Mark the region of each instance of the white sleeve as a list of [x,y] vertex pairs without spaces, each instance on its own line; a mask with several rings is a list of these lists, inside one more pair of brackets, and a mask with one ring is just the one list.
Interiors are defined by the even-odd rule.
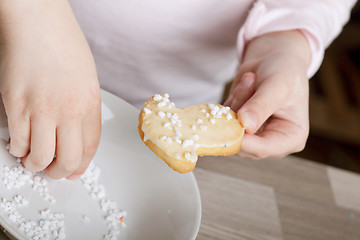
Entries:
[[344,25],[349,19],[351,9],[357,0],[311,0],[307,1],[297,0],[257,0],[251,9],[244,24],[239,31],[238,42],[239,56],[242,56],[244,48],[247,42],[260,35],[272,32],[279,31],[293,30],[297,29],[302,31],[309,43],[312,55],[311,63],[308,69],[308,77],[311,77],[318,69],[322,63],[325,48],[338,36]]

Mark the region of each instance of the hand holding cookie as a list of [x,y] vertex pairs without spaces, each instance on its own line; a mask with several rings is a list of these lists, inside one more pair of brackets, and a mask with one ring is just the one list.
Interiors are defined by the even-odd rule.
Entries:
[[[280,157],[300,151],[304,148],[309,131],[309,115],[308,111],[309,87],[309,81],[307,77],[307,71],[310,59],[308,45],[306,40],[300,31],[290,31],[266,34],[254,39],[248,44],[245,56],[238,70],[238,74],[233,83],[230,92],[229,97],[224,104],[230,106],[232,110],[236,111],[239,119],[246,129],[241,150],[238,155],[245,158],[258,159]],[[264,53],[264,45],[267,51]]]
[[139,115],[139,122],[138,129],[141,138],[145,143],[156,155],[167,163],[174,170],[181,173],[186,173],[193,170],[197,162],[198,156],[211,155],[221,155],[225,156],[235,154],[240,150],[244,129],[238,120],[235,113],[228,107],[217,104],[205,104],[195,105],[180,109],[176,108],[174,103],[170,102],[168,94],[162,95],[156,94],[145,103],[143,108]]

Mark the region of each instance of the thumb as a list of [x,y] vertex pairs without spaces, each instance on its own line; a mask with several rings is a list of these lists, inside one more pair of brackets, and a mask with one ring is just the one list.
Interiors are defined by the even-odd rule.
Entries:
[[239,110],[237,114],[239,120],[244,126],[247,133],[252,134],[256,133],[269,117],[270,117],[284,105],[286,97],[287,97],[288,91],[285,85],[278,81],[264,80],[252,96]]

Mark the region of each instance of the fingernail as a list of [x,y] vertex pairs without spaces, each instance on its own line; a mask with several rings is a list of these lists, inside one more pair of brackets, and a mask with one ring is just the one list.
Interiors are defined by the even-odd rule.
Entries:
[[254,82],[254,78],[253,76],[249,74],[245,74],[239,84],[242,88],[250,88]]
[[256,115],[250,112],[246,112],[240,111],[239,110],[238,117],[240,121],[243,125],[246,131],[246,132],[251,133],[255,131],[257,124],[257,119]]
[[72,180],[76,180],[80,178],[81,176],[81,174],[75,174],[71,175],[65,178]]
[[22,164],[25,166],[25,164],[27,156],[22,157],[20,159]]

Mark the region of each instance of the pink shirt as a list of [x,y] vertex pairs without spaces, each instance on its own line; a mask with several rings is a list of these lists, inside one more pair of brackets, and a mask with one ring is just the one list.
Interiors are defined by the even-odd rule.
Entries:
[[317,71],[323,58],[324,50],[339,33],[349,17],[350,10],[356,1],[352,0],[313,0],[309,1],[291,0],[178,0],[171,1],[159,0],[102,0],[71,1],[74,12],[94,54],[101,87],[123,98],[137,107],[141,107],[145,101],[155,93],[169,93],[172,100],[180,107],[201,103],[220,102],[224,84],[233,78],[246,43],[255,37],[265,33],[282,30],[301,29],[310,43],[312,54],[312,61],[308,71],[309,78]]

